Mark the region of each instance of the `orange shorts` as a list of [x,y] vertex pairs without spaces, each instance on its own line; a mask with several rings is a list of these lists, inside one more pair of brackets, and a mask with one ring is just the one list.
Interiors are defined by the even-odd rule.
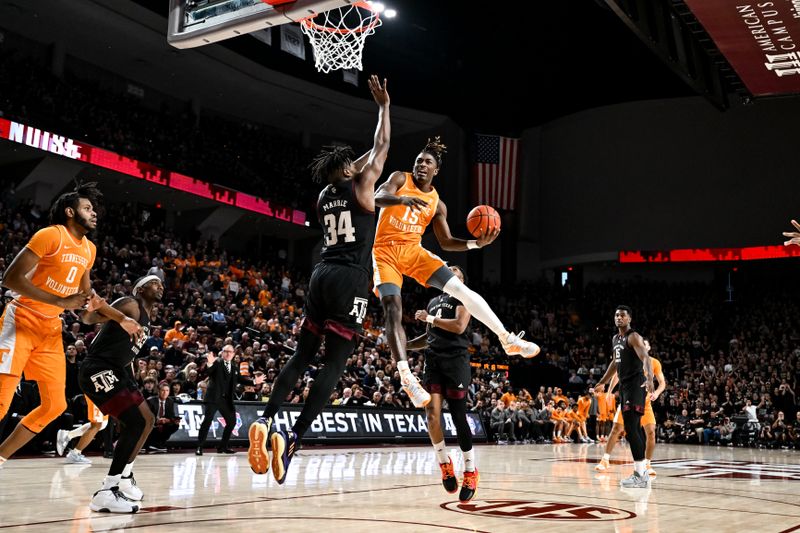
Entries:
[[[646,401],[645,410],[640,422],[642,427],[652,424],[656,424],[653,410],[650,401]],[[618,408],[615,414],[614,419],[614,423],[618,425],[623,426],[624,422],[622,417],[620,408]]]
[[108,415],[104,415],[100,409],[94,404],[88,396],[84,396],[86,400],[87,408],[87,413],[88,421],[94,423],[102,423],[108,420]]
[[60,318],[44,318],[23,307],[10,302],[0,319],[0,373],[20,377],[24,371],[26,379],[49,382],[63,385],[66,381],[66,364],[61,333],[62,325]]
[[377,287],[382,284],[389,283],[402,287],[404,275],[412,278],[422,285],[428,287],[427,282],[434,273],[446,263],[436,255],[428,251],[418,244],[396,246],[377,246],[373,248],[373,277],[375,294],[379,296]]

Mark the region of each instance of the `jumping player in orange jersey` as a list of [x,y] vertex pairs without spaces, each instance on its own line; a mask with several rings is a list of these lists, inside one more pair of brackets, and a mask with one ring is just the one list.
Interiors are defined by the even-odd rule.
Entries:
[[89,274],[95,259],[96,247],[85,236],[96,228],[98,208],[102,195],[93,183],[78,185],[75,191],[61,195],[50,209],[50,226],[38,231],[14,259],[4,274],[2,285],[12,290],[14,297],[0,318],[0,420],[7,414],[15,390],[24,372],[27,379],[37,380],[42,403],[22,419],[15,429],[0,446],[0,466],[21,447],[33,438],[66,409],[65,389],[66,365],[62,341],[60,314],[67,309],[79,309],[86,306],[116,321],[133,337],[140,337],[143,331],[138,323],[111,307],[91,291]]
[[[656,422],[652,406],[652,402],[658,399],[666,388],[666,382],[660,361],[650,356],[654,376],[658,383],[656,390],[647,396],[644,414],[640,423],[644,429],[646,438],[645,460],[647,472],[650,478],[656,478],[656,473],[652,468],[651,463],[656,443]],[[595,466],[595,470],[603,472],[610,468],[610,456],[620,436],[624,430],[620,407],[616,409],[613,421],[614,425],[605,447],[605,452],[600,462]],[[650,353],[650,343],[646,339],[644,343],[646,350]],[[609,385],[610,390],[614,387],[617,377],[615,376]]]
[[470,314],[491,329],[499,338],[507,354],[529,358],[538,355],[540,348],[534,343],[522,340],[523,332],[518,335],[508,332],[500,320],[481,296],[470,289],[454,275],[441,259],[421,246],[421,237],[431,223],[440,246],[446,251],[464,251],[480,248],[493,242],[499,234],[499,229],[490,230],[475,240],[465,240],[452,237],[447,220],[447,208],[432,185],[433,178],[439,173],[446,148],[438,138],[428,143],[416,157],[412,172],[393,172],[387,181],[380,186],[375,195],[375,205],[381,208],[373,249],[373,272],[375,292],[380,298],[385,312],[386,333],[393,357],[397,360],[403,387],[416,407],[422,407],[430,401],[430,396],[420,385],[409,369],[406,351],[406,336],[402,326],[402,310],[401,289],[404,275],[411,277],[424,286],[432,286],[459,300]]

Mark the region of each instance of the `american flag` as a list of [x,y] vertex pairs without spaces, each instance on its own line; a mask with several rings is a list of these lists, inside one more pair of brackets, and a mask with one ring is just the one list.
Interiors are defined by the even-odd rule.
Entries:
[[519,167],[519,139],[510,138],[491,135],[475,135],[475,144],[473,172],[477,194],[478,204],[492,206],[498,209],[513,210],[515,206],[518,173]]

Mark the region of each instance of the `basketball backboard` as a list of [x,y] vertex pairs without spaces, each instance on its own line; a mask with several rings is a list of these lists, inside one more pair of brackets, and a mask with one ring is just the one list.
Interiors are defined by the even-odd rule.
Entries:
[[189,48],[201,46],[278,25],[294,22],[334,9],[355,3],[357,0],[170,0],[168,35],[168,42],[173,46],[179,48]]

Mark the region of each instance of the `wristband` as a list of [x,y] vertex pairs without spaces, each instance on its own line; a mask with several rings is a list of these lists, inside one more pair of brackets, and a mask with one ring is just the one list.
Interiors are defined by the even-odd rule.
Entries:
[[480,247],[477,242],[477,240],[468,240],[466,244],[468,250],[477,249],[481,248]]
[[433,315],[429,314],[428,316],[427,314],[425,321],[430,324],[433,325],[436,317]]

